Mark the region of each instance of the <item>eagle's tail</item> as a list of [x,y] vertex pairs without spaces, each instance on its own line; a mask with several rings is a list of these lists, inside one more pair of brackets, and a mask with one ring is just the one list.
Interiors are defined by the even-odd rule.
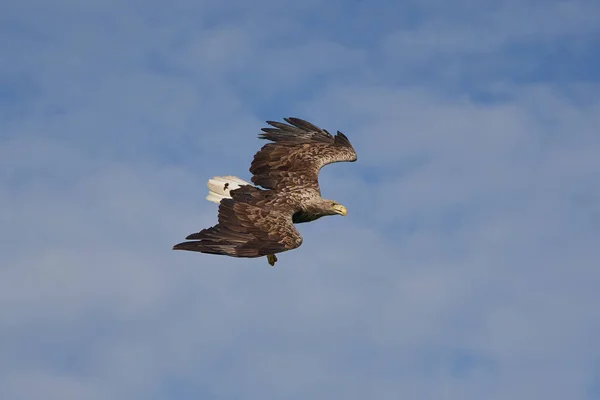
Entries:
[[213,202],[219,204],[222,199],[227,198],[231,198],[230,191],[238,188],[244,185],[252,185],[237,177],[233,176],[218,176],[214,177],[207,182],[209,193],[206,198],[208,201]]

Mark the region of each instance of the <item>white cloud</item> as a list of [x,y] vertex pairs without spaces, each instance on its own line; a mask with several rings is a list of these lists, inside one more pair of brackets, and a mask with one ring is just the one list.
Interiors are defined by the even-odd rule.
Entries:
[[[225,13],[216,5],[182,2],[172,8],[87,9],[81,5],[74,29],[62,29],[41,13],[6,14],[42,35],[35,40],[13,32],[12,63],[0,62],[0,73],[17,93],[26,81],[30,89],[0,118],[0,244],[0,347],[0,394],[4,398],[288,398],[511,398],[584,399],[597,374],[598,353],[593,345],[600,322],[597,309],[599,212],[597,190],[599,101],[593,84],[526,84],[504,80],[481,81],[498,99],[484,104],[466,90],[457,91],[409,76],[410,85],[389,84],[407,64],[419,66],[409,53],[382,59],[376,55],[398,32],[369,23],[384,32],[371,47],[336,39],[325,26],[310,23],[318,5],[287,9],[282,5],[266,3]],[[216,207],[204,200],[206,179],[217,174],[236,174],[248,179],[248,162],[262,143],[255,139],[264,121],[293,114],[348,135],[358,151],[358,163],[329,166],[322,173],[323,194],[348,205],[348,217],[334,217],[298,227],[306,238],[301,248],[281,255],[274,270],[262,259],[244,260],[172,251],[170,247],[192,232],[216,222]],[[446,25],[424,24],[412,34],[419,40],[439,37],[444,47],[418,50],[458,56],[533,32],[549,42],[562,35],[589,33],[594,28],[586,22],[593,4],[549,6],[538,28],[515,17],[515,36],[501,34],[508,7],[495,12],[489,35],[454,15]],[[433,1],[424,6],[434,22],[441,5]],[[280,17],[262,26],[260,12]],[[556,27],[556,15],[565,15],[569,22]],[[465,29],[452,31],[459,22],[465,22]],[[517,10],[537,8],[527,2]]]

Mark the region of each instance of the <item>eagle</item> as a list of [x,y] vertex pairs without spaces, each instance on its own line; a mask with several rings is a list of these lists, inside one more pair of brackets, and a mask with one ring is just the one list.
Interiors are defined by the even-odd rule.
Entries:
[[173,250],[183,250],[236,257],[252,258],[266,256],[269,264],[273,267],[278,259],[274,254],[298,248],[304,241],[294,225],[314,221],[325,216],[347,214],[347,209],[338,202],[321,197],[318,176],[320,169],[325,165],[338,162],[353,162],[357,160],[356,152],[347,137],[339,131],[334,135],[305,120],[291,117],[283,118],[285,122],[265,121],[270,127],[262,128],[258,138],[270,141],[255,154],[249,170],[252,175],[251,184],[235,176],[216,176],[207,182],[209,193],[206,200],[219,204],[217,225],[186,236],[186,241],[173,246]]

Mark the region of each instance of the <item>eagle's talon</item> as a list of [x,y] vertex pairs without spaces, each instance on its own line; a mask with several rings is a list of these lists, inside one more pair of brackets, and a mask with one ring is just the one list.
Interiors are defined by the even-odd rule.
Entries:
[[268,263],[272,266],[274,266],[277,261],[277,257],[273,254],[269,254],[271,255],[267,255]]

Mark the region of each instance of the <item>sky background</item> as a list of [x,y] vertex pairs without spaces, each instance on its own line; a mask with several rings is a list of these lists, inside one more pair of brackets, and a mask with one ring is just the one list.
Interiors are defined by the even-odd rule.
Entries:
[[[0,396],[7,400],[317,399],[600,400],[600,3],[596,1],[513,0],[329,1],[161,1],[7,0],[0,7]],[[237,259],[170,250],[187,235],[216,223],[217,206],[204,200],[208,177],[232,174],[248,180],[250,160],[263,143],[255,138],[267,121],[290,116],[305,118],[327,130],[347,133],[358,154],[358,162],[330,165],[321,171],[322,194],[347,206],[348,216],[326,218],[298,227],[305,239],[300,249],[281,254],[275,269],[264,259]]]

